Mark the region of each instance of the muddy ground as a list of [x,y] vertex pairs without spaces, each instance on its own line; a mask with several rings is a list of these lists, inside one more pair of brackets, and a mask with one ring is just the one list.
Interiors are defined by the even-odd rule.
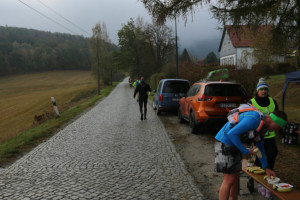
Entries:
[[[214,200],[218,200],[218,191],[223,179],[223,175],[219,173],[214,173],[214,137],[221,126],[221,124],[213,124],[213,129],[211,128],[202,133],[195,134],[191,134],[188,123],[180,124],[177,119],[177,113],[163,113],[159,116],[165,127],[177,151],[180,155],[185,164],[186,167],[189,172],[194,178],[197,185],[202,193],[207,199]],[[247,182],[247,177],[241,177],[240,182],[241,180],[241,187],[239,199],[242,200],[250,200],[254,199],[257,200],[266,199],[256,192],[250,194],[246,186]],[[255,183],[255,187],[257,186]]]

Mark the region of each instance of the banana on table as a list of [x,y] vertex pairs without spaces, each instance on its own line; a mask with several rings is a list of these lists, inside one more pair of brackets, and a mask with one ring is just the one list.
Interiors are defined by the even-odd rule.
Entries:
[[255,174],[265,174],[265,170],[257,166],[253,166],[251,167],[247,167],[247,171],[248,171]]
[[[286,185],[278,186],[277,184],[273,184],[273,189],[279,192],[288,192],[292,191],[292,188],[288,185],[290,184],[286,184],[287,187],[284,186]],[[266,173],[265,170],[257,166],[253,166],[251,167],[247,167],[247,171],[248,171],[255,174],[264,174]],[[265,176],[264,179],[266,180],[268,176]]]

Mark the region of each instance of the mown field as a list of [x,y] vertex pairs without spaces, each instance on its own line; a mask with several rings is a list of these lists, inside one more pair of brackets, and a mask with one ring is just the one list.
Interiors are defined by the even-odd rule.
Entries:
[[[111,86],[101,86],[101,94],[97,96],[97,90],[96,81],[92,76],[90,71],[55,71],[53,72],[47,72],[13,76],[0,78],[0,167],[4,166],[11,163],[16,159],[53,135],[60,129],[89,108],[96,104],[102,98],[108,95],[118,83],[114,82]],[[61,116],[57,117],[53,108],[51,97],[55,97],[58,108]]]
[[96,82],[93,78],[90,71],[55,71],[53,72],[47,72],[4,77],[0,78],[0,143],[10,138],[14,137],[19,133],[32,127],[36,122],[34,119],[35,116],[39,116],[46,113],[52,115],[54,111],[50,97],[54,97],[60,111],[62,111],[76,103],[78,103],[77,99],[87,93],[92,93],[96,94]]

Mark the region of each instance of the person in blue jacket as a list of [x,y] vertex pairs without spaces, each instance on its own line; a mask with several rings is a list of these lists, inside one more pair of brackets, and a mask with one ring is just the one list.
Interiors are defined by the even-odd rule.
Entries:
[[[247,149],[240,140],[240,136],[246,132],[252,131],[257,129],[262,126],[267,130],[276,132],[286,125],[287,121],[286,114],[282,111],[276,111],[269,115],[265,115],[261,116],[259,112],[253,111],[247,111],[239,114],[238,119],[238,124],[233,125],[228,122],[225,124],[217,134],[215,138],[215,171],[223,173],[224,177],[219,192],[219,200],[226,200],[230,199],[234,200],[238,198],[238,184],[239,174],[242,168],[241,159],[242,161],[242,153],[246,155],[254,155],[254,148]],[[261,137],[261,141],[256,141],[256,147],[258,147],[262,154],[262,158],[259,159],[268,176],[271,177],[271,176],[276,177],[276,175],[274,171],[268,168],[268,166],[265,155],[263,137]]]

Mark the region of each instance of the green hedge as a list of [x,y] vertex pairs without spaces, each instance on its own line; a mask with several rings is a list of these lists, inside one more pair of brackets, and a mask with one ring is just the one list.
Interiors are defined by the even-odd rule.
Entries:
[[156,89],[158,84],[160,80],[166,78],[166,74],[164,73],[155,73],[157,74],[153,74],[150,78],[150,81],[149,82],[150,86],[153,90]]

